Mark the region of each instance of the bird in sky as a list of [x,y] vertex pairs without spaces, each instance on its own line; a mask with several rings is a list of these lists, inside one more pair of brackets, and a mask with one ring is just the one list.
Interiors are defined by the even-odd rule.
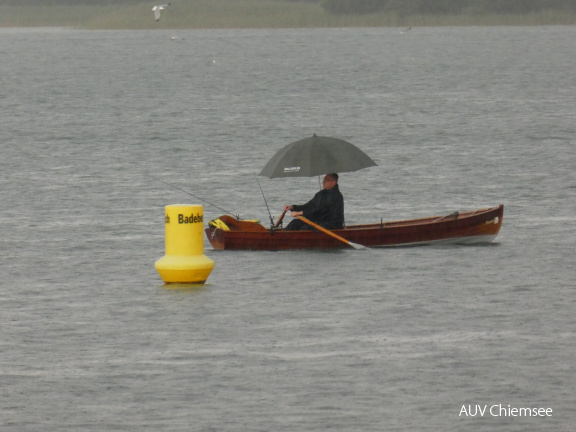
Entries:
[[156,21],[159,21],[161,14],[160,16],[161,11],[166,9],[166,8],[172,4],[169,3],[167,4],[161,5],[157,5],[152,8]]

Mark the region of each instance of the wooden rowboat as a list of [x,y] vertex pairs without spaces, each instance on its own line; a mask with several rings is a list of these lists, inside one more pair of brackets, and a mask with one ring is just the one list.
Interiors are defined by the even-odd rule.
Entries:
[[437,244],[464,244],[487,243],[493,241],[501,228],[503,216],[503,205],[490,208],[419,219],[348,226],[342,229],[330,231],[335,237],[319,230],[299,231],[286,231],[280,228],[267,228],[256,222],[239,220],[227,215],[219,217],[219,228],[212,223],[204,230],[213,248],[217,250],[267,250],[272,251],[294,249],[324,249],[349,247],[343,240],[368,247],[380,247]]

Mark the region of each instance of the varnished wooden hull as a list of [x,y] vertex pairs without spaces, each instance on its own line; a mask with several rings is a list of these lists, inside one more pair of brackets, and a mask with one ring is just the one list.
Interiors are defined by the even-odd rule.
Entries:
[[[502,225],[503,213],[503,205],[496,207],[468,212],[411,220],[348,226],[343,229],[332,231],[350,242],[369,247],[381,247],[449,243],[464,244],[489,243],[496,237]],[[268,250],[345,248],[350,246],[343,242],[320,231],[285,231],[281,229],[271,230],[253,222],[237,221],[228,216],[221,216],[230,227],[229,231],[210,226],[204,230],[214,250]]]

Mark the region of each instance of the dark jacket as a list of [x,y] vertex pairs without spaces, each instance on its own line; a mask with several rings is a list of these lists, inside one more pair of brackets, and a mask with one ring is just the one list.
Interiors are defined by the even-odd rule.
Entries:
[[344,225],[344,202],[343,197],[339,190],[338,183],[334,187],[328,190],[324,189],[320,191],[307,203],[303,205],[293,205],[293,211],[303,211],[303,216],[327,229],[341,229]]

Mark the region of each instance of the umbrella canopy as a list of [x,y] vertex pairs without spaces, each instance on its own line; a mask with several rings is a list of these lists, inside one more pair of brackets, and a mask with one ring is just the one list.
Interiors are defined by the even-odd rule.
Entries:
[[330,173],[350,172],[377,165],[370,157],[357,147],[350,143],[338,138],[318,136],[313,136],[293,142],[278,151],[269,161],[262,170],[259,175],[271,178],[288,177],[306,177],[317,176]]

